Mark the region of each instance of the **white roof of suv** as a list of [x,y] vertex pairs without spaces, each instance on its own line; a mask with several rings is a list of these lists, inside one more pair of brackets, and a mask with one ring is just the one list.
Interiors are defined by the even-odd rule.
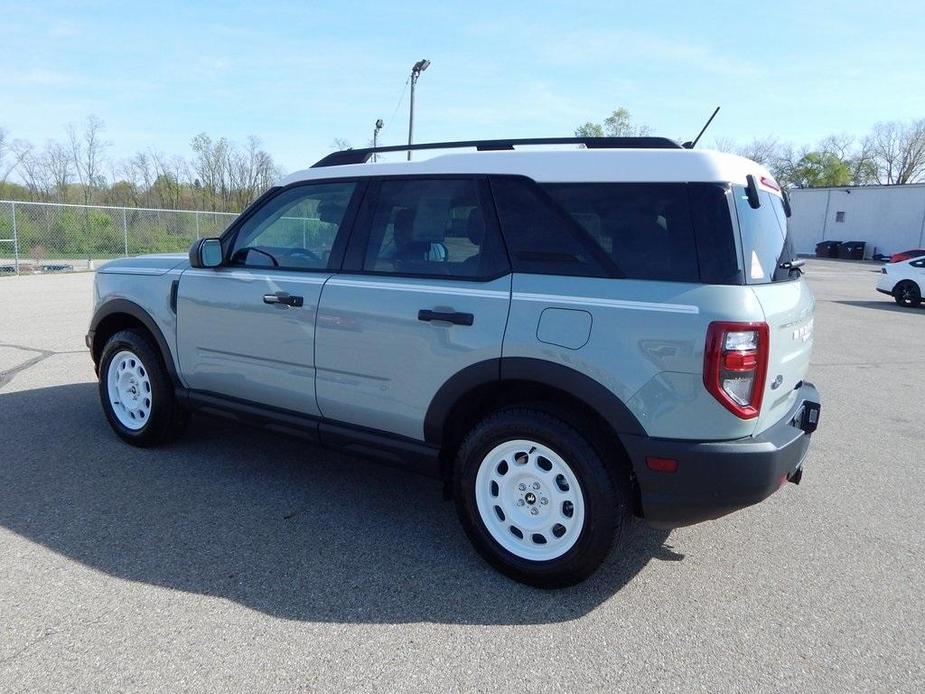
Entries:
[[707,150],[673,149],[576,149],[563,150],[525,151],[521,150],[485,151],[445,154],[410,162],[366,163],[315,167],[295,172],[282,179],[280,185],[316,179],[421,174],[498,174],[523,175],[540,182],[719,182],[745,185],[748,174],[774,182],[772,175],[765,168],[753,161],[737,155]]

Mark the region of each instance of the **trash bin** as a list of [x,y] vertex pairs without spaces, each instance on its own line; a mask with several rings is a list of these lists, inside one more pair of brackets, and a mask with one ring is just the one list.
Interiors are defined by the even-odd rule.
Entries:
[[839,257],[839,248],[841,245],[841,241],[823,241],[816,244],[816,256],[826,258],[835,258]]
[[838,250],[838,257],[844,259],[863,260],[866,246],[866,242],[858,241],[849,241],[841,244]]

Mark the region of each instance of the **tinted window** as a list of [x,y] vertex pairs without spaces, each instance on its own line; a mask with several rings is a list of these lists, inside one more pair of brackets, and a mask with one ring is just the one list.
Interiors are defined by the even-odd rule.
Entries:
[[386,180],[380,183],[369,221],[369,236],[363,268],[368,271],[403,274],[473,278],[497,275],[507,270],[507,262],[497,234],[480,201],[478,180],[421,179],[417,180]]
[[300,269],[326,269],[329,265],[332,248],[356,185],[352,183],[330,183],[295,187],[272,198],[242,225],[235,238],[231,258],[233,264],[257,267]]
[[729,189],[725,184],[703,183],[693,183],[687,185],[690,203],[691,217],[695,233],[700,270],[700,281],[709,284],[743,284],[743,279],[730,208]]
[[554,205],[532,181],[514,178],[492,178],[491,186],[502,229],[514,270],[527,273],[606,277],[615,275],[615,268],[588,237],[581,227]]
[[627,278],[695,282],[699,280],[699,267],[686,186],[682,184],[569,183],[565,184],[544,184],[543,188],[588,234]]
[[744,186],[733,186],[733,192],[742,242],[746,276],[748,283],[757,284],[789,280],[800,275],[778,267],[783,263],[795,258],[782,201],[778,196],[759,190],[760,205],[756,210],[750,207]]

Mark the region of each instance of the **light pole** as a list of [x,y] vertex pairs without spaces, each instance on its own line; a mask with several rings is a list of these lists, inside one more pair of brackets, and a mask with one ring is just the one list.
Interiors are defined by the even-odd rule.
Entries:
[[[378,134],[383,127],[384,124],[382,119],[377,119],[375,123],[374,131],[373,136],[373,148],[375,149],[377,146],[377,142]],[[377,155],[374,151],[373,156],[373,162],[377,162]]]
[[[431,61],[423,59],[416,62],[412,68],[410,80],[411,81],[409,124],[408,142],[409,146],[413,143],[414,104],[415,85],[421,73],[429,67]],[[407,160],[410,161],[412,157],[409,149],[407,155]]]

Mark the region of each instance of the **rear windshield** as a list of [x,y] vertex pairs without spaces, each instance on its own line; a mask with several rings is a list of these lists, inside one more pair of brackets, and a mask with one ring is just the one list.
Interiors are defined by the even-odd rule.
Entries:
[[733,192],[742,241],[746,281],[750,284],[762,284],[791,280],[799,277],[799,273],[791,273],[789,269],[781,268],[780,265],[794,259],[795,255],[781,197],[759,190],[760,206],[756,209],[751,208],[744,186],[733,186]]

